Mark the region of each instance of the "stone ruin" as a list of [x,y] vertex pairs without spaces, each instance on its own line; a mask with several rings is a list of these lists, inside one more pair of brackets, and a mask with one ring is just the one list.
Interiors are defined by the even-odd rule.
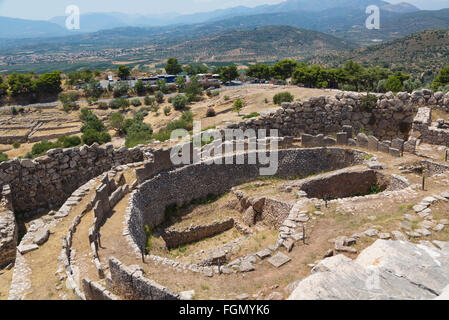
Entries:
[[[363,103],[363,95],[352,93],[340,93],[333,97],[316,97],[303,102],[285,103],[276,111],[255,119],[227,126],[231,128],[275,128],[281,131],[277,179],[294,179],[281,185],[279,192],[296,194],[298,198],[290,202],[267,196],[253,197],[238,189],[239,185],[259,179],[260,164],[208,165],[206,159],[190,165],[173,165],[169,157],[171,149],[154,149],[143,147],[114,149],[112,145],[50,150],[45,156],[33,160],[17,159],[0,164],[2,195],[0,210],[0,266],[11,268],[15,264],[9,299],[25,299],[27,254],[40,251],[53,236],[50,230],[70,217],[72,223],[62,238],[61,250],[58,260],[67,285],[79,299],[107,300],[129,299],[146,300],[190,299],[193,295],[188,292],[177,292],[161,284],[143,269],[141,262],[166,266],[168,272],[187,273],[208,279],[257,272],[263,262],[279,270],[294,259],[291,251],[306,240],[314,222],[322,217],[328,203],[339,207],[360,206],[365,201],[417,195],[417,187],[400,174],[384,172],[385,164],[377,161],[378,157],[399,161],[411,155],[421,161],[401,169],[405,175],[428,171],[430,176],[438,177],[449,172],[449,166],[438,162],[420,158],[418,150],[420,143],[447,146],[449,141],[444,122],[432,122],[431,109],[448,110],[449,96],[424,90],[409,94],[403,93],[378,95],[376,104],[367,108]],[[441,284],[447,284],[447,243],[435,242],[429,248],[403,241],[427,236],[444,229],[448,221],[431,219],[431,205],[449,200],[449,193],[444,193],[426,198],[413,208],[420,220],[420,229],[407,229],[405,236],[400,230],[388,233],[372,228],[361,234],[346,236],[337,235],[332,241],[333,248],[326,252],[322,260],[312,266],[312,275],[294,283],[287,288],[291,299],[362,298],[432,298],[445,293]],[[414,281],[413,270],[438,262],[406,260],[412,271],[401,270],[404,280],[397,284],[402,292],[385,290],[379,295],[369,290],[361,297],[356,291],[344,289],[355,280],[344,272],[358,272],[366,281],[367,265],[376,258],[377,246],[394,254],[418,249],[426,257],[442,256],[435,283],[426,283],[434,293],[424,292]],[[181,262],[146,252],[147,228],[158,229],[168,250],[209,238],[235,228],[241,237],[252,237],[262,224],[278,232],[277,241],[271,245],[232,260],[241,238],[204,251],[200,262],[191,263]],[[211,194],[220,195],[231,191],[235,198],[230,207],[238,213],[238,220],[231,217],[183,228],[167,225],[166,209],[171,205],[181,206]],[[112,255],[103,256],[102,240],[110,236],[102,230],[120,213],[117,208],[119,203],[126,206],[123,218],[123,230],[119,233],[131,250],[121,260]],[[79,270],[76,239],[79,235],[79,224],[91,216],[87,238],[90,248],[89,260],[96,273],[85,274]],[[42,221],[33,223],[19,243],[15,212],[30,212],[22,218],[54,209]],[[340,254],[357,254],[356,244],[361,237],[380,238],[353,260]],[[379,269],[385,275],[400,264],[401,260],[385,258],[386,262]],[[209,145],[201,147],[202,154],[215,157]],[[246,160],[253,151],[248,150],[246,139],[243,154]],[[220,142],[234,147],[243,141]],[[127,177],[131,172],[136,178],[130,181]],[[271,137],[264,139],[268,146]],[[236,298],[249,298],[243,294]]]

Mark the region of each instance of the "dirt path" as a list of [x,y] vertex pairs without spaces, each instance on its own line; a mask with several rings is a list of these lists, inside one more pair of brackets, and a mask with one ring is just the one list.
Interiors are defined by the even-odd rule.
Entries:
[[62,248],[62,237],[66,235],[69,228],[72,223],[74,218],[82,212],[91,198],[95,189],[95,185],[86,196],[84,196],[80,203],[69,211],[68,216],[63,218],[56,226],[50,229],[52,233],[48,241],[36,251],[33,251],[25,255],[26,260],[31,270],[29,278],[31,281],[31,289],[26,296],[26,299],[34,300],[35,299],[76,299],[72,291],[65,287],[65,279],[60,279],[60,276],[56,274],[60,266],[58,258]]

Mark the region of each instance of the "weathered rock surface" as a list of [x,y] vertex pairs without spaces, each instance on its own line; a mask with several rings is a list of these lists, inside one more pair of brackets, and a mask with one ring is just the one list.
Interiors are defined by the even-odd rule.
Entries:
[[449,247],[441,244],[442,249],[434,248],[419,244],[418,245],[405,241],[377,240],[374,244],[362,251],[356,260],[351,260],[340,255],[325,259],[314,268],[315,273],[301,281],[290,296],[289,300],[326,299],[349,299],[353,300],[370,299],[433,299],[444,293],[446,287],[449,283]]

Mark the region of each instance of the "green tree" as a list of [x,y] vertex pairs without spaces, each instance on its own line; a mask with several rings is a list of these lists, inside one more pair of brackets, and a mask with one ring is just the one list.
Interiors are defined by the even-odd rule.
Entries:
[[138,80],[135,84],[134,89],[136,92],[138,96],[143,96],[145,94],[146,90],[145,86],[142,80]]
[[6,95],[7,95],[8,85],[5,83],[4,82],[2,77],[0,75],[0,98]]
[[224,67],[221,69],[219,74],[222,81],[226,83],[227,82],[229,82],[235,79],[239,76],[238,70],[236,65],[229,65],[231,66]]
[[258,79],[259,80],[266,80],[270,79],[270,68],[265,64],[261,64],[257,63],[257,64],[250,65],[246,71],[246,75],[249,77]]
[[236,100],[235,101],[233,105],[233,109],[232,109],[233,111],[238,113],[239,116],[240,114],[240,112],[243,107],[243,101],[239,98]]
[[103,91],[102,89],[99,81],[94,79],[91,79],[88,83],[84,85],[84,90],[87,96],[89,97],[93,97],[98,99],[101,95]]
[[128,66],[124,66],[122,65],[118,67],[117,76],[121,79],[127,79],[130,75],[130,68]]
[[275,78],[284,80],[292,76],[294,69],[299,65],[296,61],[288,59],[284,60],[282,60],[272,66],[271,71],[272,74]]
[[400,78],[396,76],[392,75],[394,76],[390,76],[386,81],[384,86],[387,91],[391,91],[395,93],[399,92],[403,90],[403,85]]
[[167,73],[167,74],[176,75],[182,72],[183,70],[182,66],[179,64],[177,59],[172,57],[170,57],[167,61],[166,66],[165,64],[165,69]]
[[177,77],[175,80],[175,84],[177,85],[178,89],[179,92],[183,92],[185,88],[186,84],[186,79],[183,77]]
[[199,83],[198,78],[197,76],[193,76],[192,78],[191,76],[189,83],[187,83],[184,89],[188,102],[197,101],[199,96],[203,94],[203,88],[201,84]]
[[173,107],[176,110],[180,110],[184,109],[187,105],[188,101],[187,97],[186,97],[183,95],[179,94],[175,96],[172,101]]
[[36,87],[31,75],[29,74],[24,74],[12,73],[8,78],[8,84],[11,95],[11,96],[15,97],[22,96],[27,96],[33,94],[35,91]]
[[51,73],[47,73],[43,74],[35,81],[36,91],[39,95],[54,95],[58,94],[62,91],[61,84],[61,77],[59,71],[55,71]]
[[432,86],[435,91],[439,90],[440,87],[444,87],[449,84],[449,66],[440,71],[436,78],[434,80],[432,84]]

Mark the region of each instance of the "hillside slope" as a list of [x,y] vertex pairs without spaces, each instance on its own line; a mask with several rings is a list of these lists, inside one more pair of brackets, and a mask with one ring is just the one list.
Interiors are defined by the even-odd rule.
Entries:
[[214,61],[244,61],[251,60],[266,61],[275,60],[288,57],[300,60],[307,57],[332,51],[342,50],[348,48],[355,48],[354,44],[323,33],[286,26],[268,26],[252,29],[254,30],[227,30],[215,36],[208,38],[204,38],[183,42],[172,47],[162,50],[161,56],[167,55],[180,57],[182,60],[211,62]]
[[336,66],[350,59],[360,62],[366,65],[378,65],[400,70],[421,76],[434,74],[438,72],[441,68],[449,65],[449,30],[433,30],[416,33],[403,38],[398,39],[377,45],[345,52],[317,57],[313,58],[308,62],[322,64],[329,66]]

